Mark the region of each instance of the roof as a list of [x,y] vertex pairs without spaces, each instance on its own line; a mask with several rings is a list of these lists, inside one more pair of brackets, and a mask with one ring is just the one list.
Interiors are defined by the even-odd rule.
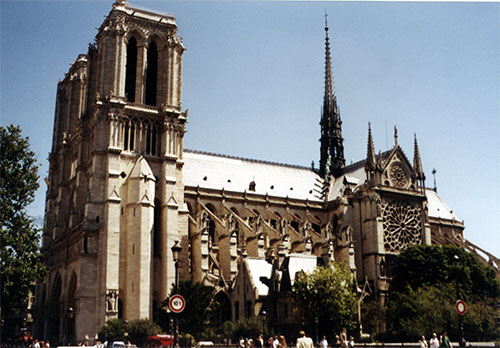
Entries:
[[295,254],[290,254],[288,262],[288,270],[289,272],[291,285],[293,285],[297,272],[303,271],[307,273],[311,273],[317,266],[317,257],[314,255],[305,254],[301,254],[293,253]]
[[252,279],[253,283],[257,289],[258,296],[267,296],[269,290],[268,286],[261,281],[261,277],[271,279],[272,265],[264,259],[254,258],[247,257],[245,260],[250,278]]
[[[242,158],[191,150],[184,150],[184,157],[183,180],[185,186],[196,187],[237,192],[249,192],[261,195],[266,195],[283,198],[287,197],[297,199],[321,202],[321,188],[324,182],[322,178],[310,168]],[[332,180],[328,197],[329,202],[343,195],[345,183],[357,186],[364,184],[366,179],[365,160],[362,160],[345,167],[343,175]],[[452,220],[461,221],[449,208],[434,190],[426,189],[430,217]],[[387,151],[381,154],[385,159],[391,151]],[[251,182],[255,182],[254,191],[250,190]]]
[[460,221],[458,217],[454,214],[452,210],[448,207],[437,193],[437,192],[431,189],[426,189],[426,195],[428,202],[428,213],[429,217],[443,219]]
[[310,168],[241,158],[196,151],[184,150],[183,182],[185,186],[196,187],[237,192],[249,192],[261,195],[267,195],[277,197],[316,201],[321,201],[320,191],[323,181],[318,174]]

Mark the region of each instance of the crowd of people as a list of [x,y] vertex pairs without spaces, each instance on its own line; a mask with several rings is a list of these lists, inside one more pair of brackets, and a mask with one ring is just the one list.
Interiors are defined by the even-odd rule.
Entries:
[[432,333],[432,338],[431,338],[428,343],[425,337],[426,336],[422,336],[420,340],[419,339],[420,347],[421,348],[453,348],[453,347],[449,338],[446,331],[444,331],[442,335],[438,338],[436,333]]
[[[252,339],[240,337],[239,342],[239,348],[293,348],[314,348],[316,346],[311,338],[307,336],[305,332],[301,330],[295,344],[288,347],[286,339],[283,335],[276,335],[265,339],[261,333],[255,340]],[[340,336],[337,335],[335,340],[334,345],[341,348],[354,348],[354,339],[352,335],[348,339],[346,334],[344,333]],[[319,348],[329,348],[329,343],[324,335],[319,343],[318,341]]]

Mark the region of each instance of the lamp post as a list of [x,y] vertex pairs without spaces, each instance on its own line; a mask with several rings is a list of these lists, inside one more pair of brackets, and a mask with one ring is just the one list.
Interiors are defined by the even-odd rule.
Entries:
[[314,319],[315,326],[316,340],[316,344],[318,344],[318,323],[319,321],[317,316],[315,316]]
[[[175,294],[177,294],[178,290],[178,271],[179,259],[179,255],[182,250],[182,248],[178,243],[176,240],[174,244],[171,248],[173,259],[175,266]],[[175,317],[175,325],[174,342],[174,346],[178,346],[179,342],[178,321],[178,315],[176,312]]]
[[[456,273],[455,279],[456,291],[456,295],[457,301],[460,300],[459,285],[458,279],[459,275],[459,267],[461,263],[458,255],[454,255],[453,258],[453,265],[455,269]],[[461,348],[465,346],[464,330],[463,323],[463,316],[459,314],[458,316],[459,318],[459,325],[461,336],[459,344]]]
[[267,317],[267,313],[264,309],[261,313],[262,318],[263,322],[263,334],[265,335],[267,332],[267,327],[266,323]]
[[68,341],[72,342],[73,341],[74,331],[74,326],[73,322],[74,314],[74,310],[72,306],[69,306],[67,310],[68,328],[68,338],[67,336]]

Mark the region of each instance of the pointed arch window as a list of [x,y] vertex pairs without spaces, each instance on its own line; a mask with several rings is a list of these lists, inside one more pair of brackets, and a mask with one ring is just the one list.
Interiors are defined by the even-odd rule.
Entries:
[[158,136],[159,132],[159,124],[155,122],[156,123],[147,123],[145,127],[146,133],[146,154],[149,155],[155,156],[159,155],[159,146],[158,142],[159,140]]
[[145,90],[145,104],[147,105],[156,106],[157,83],[158,63],[158,51],[157,46],[155,42],[151,42],[148,48],[147,53],[147,61]]
[[136,86],[137,55],[138,50],[137,47],[137,40],[133,37],[128,41],[127,48],[126,66],[125,89],[125,93],[127,101],[131,102],[135,102]]

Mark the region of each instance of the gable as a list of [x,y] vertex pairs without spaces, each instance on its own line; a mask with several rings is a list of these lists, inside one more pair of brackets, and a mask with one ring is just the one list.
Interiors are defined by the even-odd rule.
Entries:
[[415,190],[417,187],[417,182],[415,172],[412,166],[404,153],[400,147],[397,144],[393,149],[390,154],[384,162],[382,173],[382,185],[396,187],[402,189],[406,189]]

